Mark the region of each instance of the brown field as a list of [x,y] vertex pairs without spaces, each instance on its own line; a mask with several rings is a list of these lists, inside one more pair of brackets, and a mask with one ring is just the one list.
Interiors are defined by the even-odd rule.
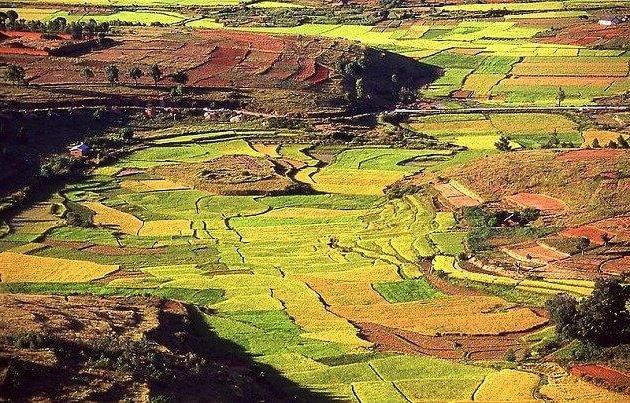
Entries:
[[543,212],[547,213],[560,212],[567,209],[567,205],[560,200],[543,194],[525,193],[517,193],[517,194],[505,197],[506,201],[513,203],[521,207],[532,208],[537,209]]
[[569,255],[541,245],[535,242],[531,242],[531,243],[515,245],[506,248],[506,250],[510,255],[514,254],[521,260],[533,260],[547,263],[563,259],[569,257]]
[[614,275],[618,275],[626,273],[630,273],[630,256],[625,256],[618,258],[612,259],[607,261],[601,265],[601,271],[606,274]]
[[375,348],[381,351],[394,351],[412,354],[419,354],[454,360],[465,358],[473,360],[502,360],[509,349],[518,352],[525,346],[522,341],[523,333],[507,333],[500,336],[486,335],[452,335],[430,336],[415,332],[398,329],[367,322],[357,323],[363,337],[374,344]]
[[619,38],[626,38],[630,37],[630,28],[627,24],[614,27],[605,27],[593,22],[588,22],[568,26],[554,32],[554,36],[545,37],[538,40],[539,42],[593,47],[598,46],[606,48],[606,45]]
[[160,166],[151,169],[151,172],[180,184],[185,184],[194,188],[215,194],[230,195],[247,195],[278,194],[286,192],[295,185],[289,178],[276,172],[276,165],[269,160],[243,155],[235,155],[233,156],[222,156],[205,163],[191,163]]
[[475,206],[479,205],[480,201],[469,196],[465,194],[459,190],[449,183],[437,183],[432,186],[439,192],[441,197],[445,200],[446,204],[447,204],[455,208]]
[[[237,107],[245,104],[262,111],[311,111],[321,108],[346,108],[351,102],[346,96],[348,91],[337,69],[339,64],[363,58],[365,63],[364,78],[366,92],[372,94],[371,104],[392,105],[400,88],[382,80],[383,75],[399,74],[407,88],[416,88],[429,82],[439,73],[437,69],[402,56],[366,48],[358,44],[337,40],[296,36],[280,36],[231,30],[209,29],[182,30],[174,28],[135,27],[118,29],[115,38],[109,38],[103,46],[87,46],[69,49],[60,49],[53,57],[26,50],[20,54],[0,54],[0,65],[15,64],[25,68],[27,81],[38,86],[0,86],[0,96],[15,102],[40,105],[53,102],[65,105],[87,104],[144,105],[166,104],[169,90],[175,86],[172,75],[178,71],[184,71],[188,76],[186,97],[175,101],[188,105]],[[111,64],[118,66],[120,72],[118,84],[114,85],[108,83],[105,70]],[[159,64],[163,74],[156,86],[148,73],[153,64]],[[145,73],[136,84],[128,73],[132,67],[140,67]],[[94,72],[94,78],[84,79],[80,73],[86,66]]]

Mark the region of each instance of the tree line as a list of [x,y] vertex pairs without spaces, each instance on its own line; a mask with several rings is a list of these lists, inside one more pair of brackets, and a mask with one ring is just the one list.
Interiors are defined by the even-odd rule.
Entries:
[[68,22],[66,18],[62,17],[58,17],[46,22],[38,20],[29,20],[21,19],[16,11],[12,10],[4,12],[0,11],[0,30],[9,30],[39,32],[46,34],[69,34],[74,39],[82,39],[87,36],[88,37],[103,35],[110,31],[110,23],[106,22],[98,22],[93,19],[91,19],[86,22]]
[[[157,87],[159,81],[168,76],[177,86],[171,90],[172,95],[182,95],[185,86],[190,78],[184,70],[179,70],[165,77],[163,70],[158,64],[154,64],[146,72],[138,66],[133,66],[128,70],[127,75],[134,83],[137,86],[140,79],[146,75],[152,78],[155,86]],[[6,81],[11,82],[17,85],[23,85],[28,84],[24,68],[18,65],[10,64],[5,67],[4,77]],[[104,70],[105,76],[110,85],[116,85],[120,82],[121,73],[120,69],[117,65],[113,64],[108,66]],[[94,78],[96,74],[92,68],[86,66],[81,69],[80,73],[81,77],[89,81]]]

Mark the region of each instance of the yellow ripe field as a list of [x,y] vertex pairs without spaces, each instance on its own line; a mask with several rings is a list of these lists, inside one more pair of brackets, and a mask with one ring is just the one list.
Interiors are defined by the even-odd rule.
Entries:
[[189,187],[169,180],[163,179],[141,180],[135,180],[129,179],[121,182],[121,188],[131,190],[135,192],[165,191],[170,190],[181,190],[188,189]]
[[509,332],[524,331],[546,323],[547,319],[540,317],[528,308],[514,308],[507,305],[505,301],[496,297],[474,296],[441,298],[431,302],[413,302],[393,304],[388,303],[357,306],[330,306],[331,311],[351,321],[374,323],[390,327],[404,329],[427,335],[446,334],[494,335]]
[[491,115],[491,119],[492,123],[500,132],[508,134],[513,133],[542,134],[552,134],[556,129],[558,133],[565,133],[577,131],[577,124],[571,120],[561,115],[540,113],[518,114],[513,114],[497,114]]
[[359,281],[345,281],[318,279],[306,279],[305,282],[319,293],[327,304],[332,305],[366,305],[383,303],[384,299],[374,290],[369,282]]
[[533,393],[539,382],[539,376],[535,374],[511,369],[504,369],[499,371],[488,374],[479,388],[475,393],[473,400],[483,402],[509,402],[507,401],[526,403],[530,403],[540,401],[534,397]]
[[94,224],[100,226],[114,227],[116,229],[126,234],[137,235],[139,230],[143,227],[143,222],[135,216],[104,205],[99,202],[84,202],[83,205],[96,213],[93,218]]
[[313,339],[317,340],[333,342],[338,343],[349,346],[354,348],[361,347],[367,348],[373,344],[360,338],[354,333],[350,332],[347,330],[331,330],[329,331],[316,332],[304,333],[299,336],[308,339]]
[[404,172],[394,171],[351,170],[338,170],[331,174],[316,174],[313,178],[315,182],[313,185],[313,189],[323,192],[354,195],[383,195],[383,189],[387,186],[401,179],[405,174]]
[[[601,146],[605,146],[611,141],[616,141],[620,135],[620,133],[614,131],[606,130],[589,129],[582,132],[582,134],[584,141],[582,145],[584,147],[591,146],[594,140],[597,139]],[[628,135],[625,135],[624,138],[628,139]]]
[[614,392],[585,381],[573,376],[568,376],[557,380],[552,380],[547,384],[542,386],[540,389],[541,394],[554,401],[561,401],[566,402],[570,401],[575,402],[603,403],[618,402],[626,402],[630,400],[627,395]]
[[56,258],[41,257],[8,252],[4,252],[0,254],[0,274],[2,282],[84,282],[100,278],[119,269],[119,267],[114,265],[104,265],[91,262]]
[[291,207],[287,208],[275,209],[265,214],[265,217],[276,218],[303,218],[301,217],[310,218],[325,218],[348,217],[358,217],[367,213],[365,210],[341,210],[317,208],[310,208]]
[[282,156],[278,153],[279,145],[280,144],[270,144],[258,143],[254,143],[253,145],[252,143],[252,148],[256,151],[266,155],[273,158],[279,158]]
[[502,74],[481,74],[473,73],[467,77],[462,87],[462,90],[474,91],[476,97],[480,97],[485,96],[490,94],[492,88],[500,81],[506,77]]

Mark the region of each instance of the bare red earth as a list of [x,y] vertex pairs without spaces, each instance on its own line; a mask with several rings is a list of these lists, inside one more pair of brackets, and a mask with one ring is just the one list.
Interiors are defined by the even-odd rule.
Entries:
[[544,212],[559,212],[567,209],[567,205],[563,201],[546,195],[534,193],[518,193],[507,197],[506,198],[507,201],[523,207],[535,208]]
[[408,331],[383,326],[371,323],[356,323],[360,330],[363,337],[374,344],[376,348],[382,351],[394,351],[412,354],[418,354],[453,360],[465,358],[473,360],[502,360],[508,350],[518,351],[524,347],[521,339],[525,333],[514,333],[497,336],[468,336],[464,335],[458,336],[452,335],[438,336],[428,336]]
[[582,377],[587,377],[595,381],[603,383],[614,389],[626,390],[630,389],[630,375],[609,367],[603,365],[593,364],[586,364],[582,365],[576,365],[571,368],[571,374]]

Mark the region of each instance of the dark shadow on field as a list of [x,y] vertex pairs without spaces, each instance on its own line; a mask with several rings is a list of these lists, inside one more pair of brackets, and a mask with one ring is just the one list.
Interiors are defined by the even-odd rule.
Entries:
[[[424,63],[412,58],[403,55],[388,51],[371,48],[366,48],[362,62],[357,64],[352,64],[345,69],[350,71],[346,74],[362,77],[363,91],[367,96],[357,104],[360,111],[365,112],[391,108],[400,102],[406,103],[414,100],[418,90],[432,83],[444,74],[444,70],[440,67]],[[346,80],[346,90],[351,94],[356,94],[357,89],[353,88],[357,82],[353,80]]]
[[32,184],[34,179],[38,175],[41,162],[45,158],[55,154],[64,153],[69,145],[83,140],[87,136],[106,132],[113,127],[125,127],[129,120],[125,114],[106,113],[97,118],[91,110],[84,111],[62,111],[46,113],[26,113],[10,112],[0,113],[0,165],[3,169],[0,173],[0,197],[6,196],[19,189]]
[[[231,341],[220,338],[205,322],[203,318],[204,312],[193,306],[188,306],[189,316],[193,322],[194,331],[203,340],[205,352],[210,359],[228,366],[240,367],[247,370],[250,375],[256,380],[256,384],[251,386],[256,389],[260,388],[264,391],[271,392],[270,396],[263,397],[263,401],[275,401],[282,402],[286,401],[307,402],[333,402],[342,400],[327,393],[308,389],[288,379],[281,373],[269,365],[256,362],[241,346]],[[240,396],[234,396],[235,400],[239,400]],[[209,310],[206,314],[213,314]],[[244,400],[251,401],[251,397]]]
[[[186,302],[184,306],[170,299],[160,299],[159,326],[145,333],[145,339],[131,340],[106,333],[93,340],[59,337],[56,332],[45,331],[43,341],[22,351],[14,349],[8,338],[0,338],[0,369],[10,368],[9,382],[0,383],[0,401],[6,398],[22,401],[44,396],[52,398],[63,396],[70,391],[89,391],[89,401],[120,401],[129,397],[130,391],[136,389],[139,383],[147,383],[150,389],[150,397],[156,401],[177,402],[332,402],[341,400],[326,393],[310,390],[288,379],[271,366],[257,362],[238,344],[219,337],[207,323],[203,315],[213,315],[212,310],[202,309],[192,302],[204,304],[219,301],[220,295],[213,295],[210,300],[197,298],[181,291],[168,296]],[[131,290],[113,287],[106,287],[91,283],[48,284],[42,283],[0,283],[0,293],[42,295],[88,295],[95,299],[118,296],[125,297],[162,297],[150,289]],[[58,364],[52,364],[41,351],[53,351],[58,358]],[[87,329],[76,329],[78,335]]]

